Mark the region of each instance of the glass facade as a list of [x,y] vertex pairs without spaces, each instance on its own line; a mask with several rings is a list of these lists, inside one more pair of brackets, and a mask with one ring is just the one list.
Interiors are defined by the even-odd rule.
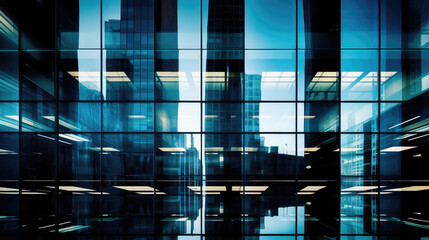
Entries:
[[79,239],[212,240],[225,239],[256,240],[425,240],[429,239],[429,18],[429,2],[424,0],[56,0],[2,0],[0,6],[0,239]]

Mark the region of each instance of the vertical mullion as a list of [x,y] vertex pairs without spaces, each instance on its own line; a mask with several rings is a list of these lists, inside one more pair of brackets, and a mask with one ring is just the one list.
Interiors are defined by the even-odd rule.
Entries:
[[[100,120],[101,124],[100,129],[101,127],[100,140],[100,144],[101,150],[103,150],[103,143],[104,139],[103,132],[103,127],[104,121],[103,116],[103,0],[100,0],[100,48],[99,46],[100,52],[100,94]],[[99,187],[100,189],[99,204],[100,222],[103,230],[104,230],[103,219],[102,208],[103,194],[104,186],[104,182],[102,170],[102,166],[103,162],[102,160],[103,156],[102,151],[97,154],[99,154],[99,165],[98,163],[99,169],[99,181],[100,185]],[[107,49],[106,52],[107,54]]]
[[377,148],[376,155],[377,160],[376,163],[376,176],[378,184],[378,193],[376,202],[377,210],[377,227],[376,232],[379,240],[380,238],[380,188],[381,184],[380,169],[380,141],[381,136],[380,131],[381,103],[381,75],[380,77],[381,71],[381,0],[378,0],[378,62],[377,77],[378,93],[378,97],[377,101],[378,105],[377,128],[378,134],[376,134],[377,138],[377,142],[376,147]]
[[54,68],[55,73],[54,76],[54,86],[56,90],[56,95],[55,99],[58,101],[55,104],[56,108],[56,112],[54,113],[55,119],[55,127],[56,131],[54,135],[55,135],[55,139],[56,149],[55,154],[56,160],[55,158],[56,168],[56,182],[55,186],[56,190],[56,205],[55,209],[56,209],[55,219],[56,219],[55,235],[58,235],[60,207],[59,206],[60,201],[59,186],[59,157],[60,159],[59,150],[59,94],[58,66],[57,68],[58,61],[57,61],[60,45],[60,41],[58,31],[58,1],[54,1],[54,36],[55,38],[54,42],[55,48],[54,52],[55,56],[54,57],[55,61]]
[[[298,97],[298,42],[299,38],[298,33],[298,4],[299,0],[296,0],[295,3],[295,22],[295,42],[296,40],[295,47],[295,135],[295,170],[295,192],[299,191],[298,190],[298,136],[297,134],[298,130],[298,105],[297,101]],[[297,238],[298,230],[298,207],[296,203],[295,205],[295,238]],[[298,203],[298,195],[295,195],[295,202]]]
[[203,46],[202,48],[203,42],[202,32],[203,30],[202,24],[203,12],[203,0],[200,0],[200,20],[199,18],[200,24],[200,50],[199,48],[200,54],[200,133],[201,131],[200,138],[200,149],[201,147],[200,154],[201,163],[200,166],[200,175],[201,179],[199,179],[200,191],[201,193],[199,197],[200,201],[201,216],[200,223],[201,227],[200,232],[200,240],[204,239],[203,238],[203,233],[204,235],[203,229],[205,230],[204,226],[203,225],[204,223],[203,218],[205,221],[205,209],[203,205],[203,199],[204,197],[202,191],[203,181],[205,177],[203,174],[203,166],[205,159],[205,155],[203,155],[204,144],[205,134],[203,134],[203,126],[204,122],[203,121],[204,117],[203,108],[203,73],[202,75],[203,67]]

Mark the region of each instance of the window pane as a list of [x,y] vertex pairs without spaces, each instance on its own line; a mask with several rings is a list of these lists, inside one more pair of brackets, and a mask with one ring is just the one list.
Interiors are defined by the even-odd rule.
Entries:
[[72,103],[59,103],[59,130],[62,132],[94,132],[101,131],[101,108],[100,103],[87,103],[83,102],[79,103],[74,102]]
[[200,100],[201,86],[200,82],[201,80],[201,70],[200,72],[201,61],[200,57],[201,53],[200,51],[188,50],[184,50],[180,51],[156,51],[156,95],[158,100]]
[[197,134],[159,134],[156,139],[156,169],[157,179],[167,179],[171,178],[176,179],[180,176],[199,176],[201,173],[201,162],[200,158],[201,150],[201,135]]
[[298,37],[299,41],[298,46],[300,49],[333,48],[340,48],[340,32],[341,10],[341,0],[319,1],[321,0],[298,0],[298,30],[299,28]]
[[200,48],[201,28],[201,0],[157,0],[155,2],[156,16],[160,16],[156,20],[156,49],[193,49]]
[[19,103],[0,102],[0,131],[3,132],[18,132],[19,130]]
[[341,103],[341,132],[376,132],[378,128],[377,129],[378,103]]
[[378,100],[378,62],[379,60],[378,51],[364,50],[343,50],[341,53],[341,100],[362,101],[369,100]]
[[246,134],[245,137],[244,161],[245,173],[247,177],[258,179],[295,179],[296,165],[296,155],[295,134]]
[[246,116],[245,121],[245,132],[291,132],[295,131],[295,103],[245,103],[245,111]]
[[19,4],[21,2],[15,1],[1,1],[0,6],[0,11],[2,16],[3,22],[2,26],[0,26],[0,49],[17,49],[18,47],[19,37],[18,26]]
[[55,77],[55,51],[22,51],[20,56],[21,64],[20,74],[21,76],[22,100],[56,100]]
[[341,151],[341,176],[349,176],[364,177],[370,179],[377,176],[377,166],[378,162],[377,145],[378,135],[374,134],[341,134],[341,148],[334,151]]
[[338,103],[333,103],[327,102],[325,103],[321,102],[313,103],[298,103],[298,113],[297,117],[298,125],[298,132],[334,132],[338,131],[339,124],[338,113],[339,108]]
[[20,15],[26,17],[21,17],[19,25],[21,33],[21,49],[38,49],[55,48],[55,14],[53,14],[55,11],[55,0],[26,0],[25,2],[21,1],[21,7]]
[[36,103],[21,103],[22,111],[22,131],[31,132],[52,132],[56,131],[56,124],[55,120],[56,112],[56,103],[44,102],[40,102]]
[[110,132],[149,132],[154,130],[154,125],[153,121],[154,117],[154,107],[152,103],[104,103],[103,108],[103,131]]
[[[45,134],[47,133],[39,134],[27,133],[25,134],[21,134],[20,139],[20,178],[28,180],[52,180],[56,178],[56,134]],[[49,183],[45,184],[49,186]]]
[[[429,116],[428,106],[424,98],[417,98],[407,102],[401,103],[382,103],[381,106],[380,127],[382,132],[428,132],[429,130],[427,123]],[[421,106],[417,108],[415,106]]]
[[245,0],[245,45],[247,49],[292,49],[296,47],[296,9],[295,0],[270,0],[266,1],[254,0]]
[[240,132],[243,130],[242,113],[242,109],[243,105],[239,103],[205,103],[203,107],[204,119],[204,124],[203,129],[207,132]]
[[0,100],[19,100],[19,78],[18,74],[19,66],[19,59],[17,51],[1,51],[0,54]]
[[2,164],[0,170],[0,180],[19,180],[19,134],[13,134],[7,133],[9,134],[0,134],[0,151]]
[[140,1],[114,0],[102,0],[103,11],[102,22],[102,31],[103,47],[107,49],[154,49],[154,0]]
[[153,100],[154,96],[154,59],[153,61],[154,51],[138,50],[130,51],[120,50],[107,50],[103,52],[103,74],[102,83],[105,89],[103,91],[104,99],[109,100],[128,100],[132,101],[141,100]]
[[244,0],[227,1],[219,0],[214,1],[212,0],[202,0],[202,22],[203,30],[202,35],[203,39],[203,49],[243,49],[244,39]]
[[340,52],[332,50],[308,50],[306,51],[298,51],[298,100],[307,100],[311,101],[316,100],[320,101],[325,100],[329,101],[338,99],[340,62]]
[[362,0],[358,1],[350,0],[341,0],[341,48],[378,48],[378,40],[379,42],[378,33],[379,29],[378,14],[379,14],[378,7],[379,5],[378,0]]
[[121,179],[122,180],[134,180],[151,179],[153,176],[153,162],[154,136],[150,134],[103,134],[102,174],[104,178],[111,180]]
[[100,134],[69,134],[59,134],[59,171],[60,179],[67,180],[95,180],[100,179],[100,150],[101,143]]
[[381,51],[381,64],[380,68],[381,72],[381,99],[391,101],[405,101],[413,98],[425,92],[429,89],[429,52],[422,50],[423,51],[390,50]]
[[261,50],[245,51],[245,99],[254,101],[263,100],[295,100],[296,90],[295,86],[296,78],[295,79],[296,64],[295,57],[296,53],[295,51],[267,50],[268,51]]
[[76,49],[79,48],[100,48],[100,0],[64,0],[62,1],[58,1],[58,25],[60,48]]
[[201,130],[200,126],[201,126],[200,122],[201,114],[200,103],[156,103],[156,130],[160,132],[200,132]]
[[204,147],[203,158],[204,163],[203,167],[203,175],[207,176],[210,179],[241,179],[242,169],[242,162],[243,142],[241,134],[203,134],[203,143]]
[[203,59],[202,63],[203,69],[203,100],[212,101],[233,100],[231,101],[242,100],[243,88],[243,83],[244,61],[243,51],[203,51]]
[[59,85],[60,83],[59,94],[61,100],[100,100],[101,83],[100,79],[101,75],[100,58],[100,51],[96,50],[80,50],[76,51],[60,51],[59,68]]

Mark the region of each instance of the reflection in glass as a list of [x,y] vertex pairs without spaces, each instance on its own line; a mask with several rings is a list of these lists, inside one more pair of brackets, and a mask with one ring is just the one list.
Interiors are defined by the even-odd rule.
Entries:
[[103,48],[110,49],[153,49],[154,45],[154,4],[155,0],[139,1],[115,0],[103,0],[102,5],[102,33]]
[[244,56],[243,51],[215,51],[203,51],[203,72],[202,76],[203,80],[203,100],[210,101],[215,101],[230,100],[234,101],[243,99],[243,86]]
[[298,100],[337,100],[338,98],[339,85],[340,55],[339,51],[329,50],[308,50],[306,51],[298,51]]
[[19,100],[19,75],[18,71],[19,67],[18,52],[16,51],[0,51],[0,59],[2,59],[0,62],[0,100]]
[[249,50],[245,52],[245,71],[245,100],[251,100],[255,101],[266,100],[295,100],[296,91],[295,86],[296,78],[295,67],[296,63],[295,58],[295,51],[277,50]]
[[398,101],[405,101],[413,98],[426,92],[429,88],[429,52],[423,50],[419,51],[395,50],[384,50],[380,52],[381,64],[380,68],[381,74],[380,85],[381,83],[381,100]]
[[257,0],[245,0],[245,45],[247,49],[294,49],[296,46],[296,6],[294,0],[268,0],[262,2]]
[[203,134],[203,143],[204,147],[203,151],[203,165],[202,167],[203,175],[216,179],[230,179],[241,178],[242,168],[242,163],[241,159],[243,150],[242,138],[242,134]]
[[298,126],[298,132],[334,132],[338,131],[339,124],[338,113],[338,103],[324,102],[308,102],[306,103],[298,103],[298,112],[297,116]]
[[243,105],[240,103],[204,103],[203,108],[204,117],[203,120],[203,127],[204,131],[209,132],[240,132],[243,130],[242,113],[242,109]]
[[291,132],[295,131],[295,103],[245,103],[245,132]]
[[341,134],[341,148],[334,150],[341,153],[341,176],[348,176],[371,177],[376,176],[377,172],[377,167],[378,161],[377,152],[378,138],[376,134]]
[[75,51],[61,51],[59,55],[60,56],[59,63],[59,95],[61,100],[100,100],[101,83],[100,79],[101,75],[100,58],[100,51],[96,50],[79,50]]
[[100,48],[100,4],[101,0],[67,0],[67,1],[58,1],[58,27],[60,48],[76,49],[79,48]]
[[197,176],[201,174],[201,162],[200,158],[201,148],[201,135],[197,134],[163,134],[156,137],[156,171],[158,178],[166,178],[174,176],[177,178],[179,176]]
[[100,134],[70,134],[67,133],[63,134],[59,134],[58,142],[59,146],[59,173],[60,179],[69,180],[93,180],[100,179],[99,173],[100,169],[100,151],[99,151],[101,144]]
[[156,131],[161,132],[201,132],[201,110],[200,103],[156,103]]
[[153,89],[154,83],[153,79],[154,75],[154,69],[153,51],[148,50],[107,50],[103,52],[103,76],[102,80],[103,88],[103,95],[105,100],[152,100],[154,96]]
[[22,100],[55,100],[56,93],[55,84],[55,51],[23,51],[20,56],[21,64],[21,71],[20,69],[21,76]]
[[370,100],[378,100],[378,51],[366,50],[343,50],[341,53],[341,100],[361,101]]
[[154,125],[153,121],[154,117],[154,107],[152,103],[113,103],[109,102],[103,104],[103,131],[110,132],[149,132],[154,130]]
[[200,88],[201,84],[200,58],[201,52],[192,50],[184,50],[180,51],[156,51],[156,95],[158,100],[200,100],[201,90]]
[[376,132],[378,128],[377,129],[378,103],[341,103],[341,132]]
[[109,179],[139,180],[152,177],[153,171],[153,157],[154,137],[150,134],[104,134],[103,137],[102,173],[104,178]]
[[2,18],[2,22],[0,25],[0,49],[17,49],[19,40],[18,25],[19,2],[15,1],[1,1],[0,6],[0,15]]
[[0,170],[0,180],[19,180],[19,134],[14,134],[8,133],[6,134],[0,134],[0,152],[2,164]]
[[[101,108],[100,103],[78,102],[74,102],[70,103],[59,103],[59,122],[58,120],[59,127],[59,131],[64,132],[99,132],[101,129]],[[55,121],[55,117],[50,116],[49,120]]]
[[[52,180],[56,178],[56,134],[39,133],[41,134],[25,133],[27,134],[21,134],[20,139],[20,178],[28,180]],[[32,205],[30,203],[27,207]]]
[[340,146],[339,136],[337,134],[329,133],[324,133],[322,134],[299,134],[297,140],[297,171],[299,179],[319,179],[317,180],[328,179],[333,180],[338,179],[340,172],[340,155],[338,150]]
[[382,103],[381,104],[380,128],[382,132],[413,132],[417,133],[424,132],[428,132],[429,128],[428,124],[429,114],[427,101],[425,96],[421,96],[407,102],[399,103],[390,102]]
[[[56,108],[57,104],[48,102],[32,102],[34,103],[29,102],[29,103],[21,103],[22,113],[22,131],[31,132],[52,132],[56,131],[56,125],[55,118]],[[9,118],[14,118],[18,116],[9,116]]]
[[159,16],[156,20],[155,31],[156,29],[156,49],[193,49],[200,48],[201,28],[201,0],[178,0],[174,1],[168,0],[155,0],[155,15]]
[[[18,132],[19,130],[19,103],[7,102],[0,102],[0,131],[3,132]],[[24,119],[23,117],[23,121],[24,123]]]
[[55,0],[27,0],[24,2],[20,2],[20,8],[19,12],[21,16],[26,16],[20,18],[19,26],[20,30],[21,39],[21,49],[38,49],[55,48],[55,22],[56,24],[55,17]]
[[282,178],[282,179],[286,178],[295,179],[296,161],[296,155],[295,134],[245,134],[244,163],[245,172],[246,176],[255,176],[255,178]]
[[379,4],[378,0],[362,0],[358,1],[350,0],[341,0],[341,48],[378,48],[378,40],[379,24],[378,20],[379,12],[378,8]]

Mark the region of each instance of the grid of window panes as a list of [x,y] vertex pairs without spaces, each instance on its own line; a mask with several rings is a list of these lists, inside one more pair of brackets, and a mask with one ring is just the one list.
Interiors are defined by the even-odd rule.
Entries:
[[327,239],[348,240],[429,239],[429,151],[429,2],[424,0],[63,0],[2,0],[0,5],[0,234],[2,239],[189,239],[300,240]]

